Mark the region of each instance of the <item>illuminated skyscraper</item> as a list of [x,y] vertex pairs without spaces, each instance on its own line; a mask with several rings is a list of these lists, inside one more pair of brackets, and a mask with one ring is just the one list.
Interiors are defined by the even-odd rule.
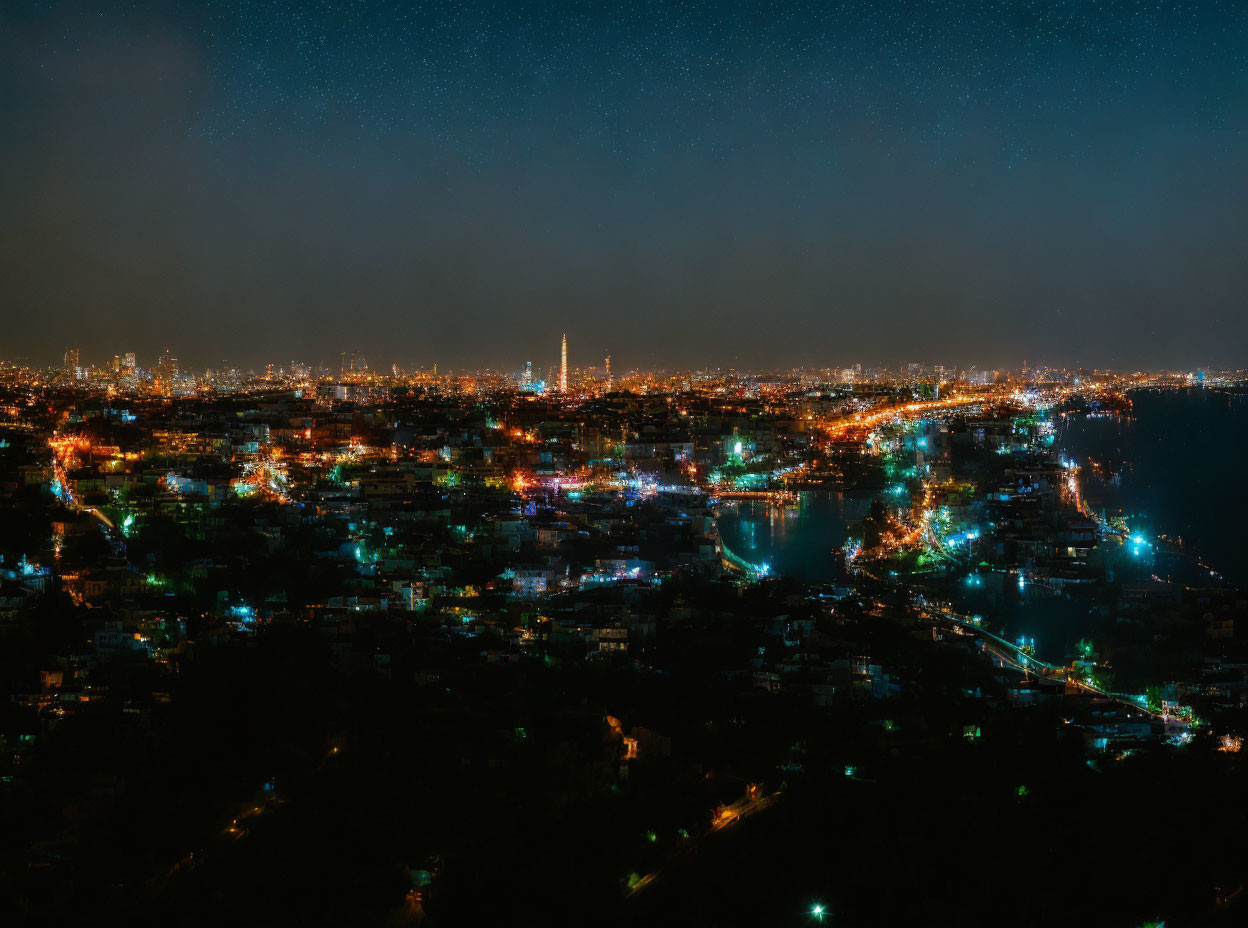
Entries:
[[562,337],[561,356],[561,365],[559,383],[559,388],[561,393],[566,393],[568,386],[568,370],[567,347],[567,338],[565,332]]
[[178,364],[177,359],[172,356],[170,350],[167,346],[161,353],[153,372],[158,380],[167,385],[172,381],[177,378],[178,372]]
[[368,372],[368,365],[365,356],[358,348],[349,353],[343,352],[340,355],[340,375],[344,376],[352,374],[362,375]]
[[77,379],[79,372],[79,349],[75,347],[65,349],[63,368],[65,375],[72,379]]
[[605,378],[608,385],[612,385],[611,364],[611,359],[610,355],[607,355],[604,360],[605,372]]
[[123,368],[128,372],[133,373],[136,367],[136,356],[134,352],[126,352],[123,358]]

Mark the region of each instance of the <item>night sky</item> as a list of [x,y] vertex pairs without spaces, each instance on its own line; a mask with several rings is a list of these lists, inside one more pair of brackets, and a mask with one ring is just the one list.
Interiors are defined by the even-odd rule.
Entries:
[[557,360],[559,332],[568,331],[573,365],[597,363],[608,350],[615,368],[667,365],[751,366],[926,361],[949,364],[1248,365],[1248,3],[1016,2],[404,2],[34,3],[0,2],[0,357],[53,364],[72,343],[93,363],[133,349],[145,365],[166,342],[188,367],[332,360],[358,346],[374,364],[544,368]]

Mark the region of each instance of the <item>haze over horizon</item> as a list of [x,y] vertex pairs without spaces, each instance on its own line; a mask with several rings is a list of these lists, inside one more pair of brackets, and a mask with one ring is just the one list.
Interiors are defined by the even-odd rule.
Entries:
[[165,344],[189,367],[327,361],[358,347],[375,366],[506,367],[550,365],[567,330],[573,364],[629,367],[763,367],[920,361],[987,368],[1034,363],[1129,368],[1243,366],[1247,331],[1248,5],[1227,2],[1163,8],[1139,3],[796,3],[781,7],[703,3],[424,3],[239,2],[42,4],[19,0],[0,9],[0,204],[0,298],[7,323],[1,357],[55,365],[68,344],[94,364],[131,349],[150,361]]

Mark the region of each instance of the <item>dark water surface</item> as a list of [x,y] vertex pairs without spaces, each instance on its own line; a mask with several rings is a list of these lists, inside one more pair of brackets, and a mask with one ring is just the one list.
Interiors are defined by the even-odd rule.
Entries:
[[[1095,459],[1107,469],[1103,479],[1085,471],[1085,493],[1095,505],[1129,514],[1133,531],[1182,537],[1186,551],[1196,554],[1234,583],[1248,585],[1248,396],[1223,394],[1212,390],[1136,391],[1132,417],[1104,418],[1070,417],[1062,428],[1058,446],[1064,455],[1083,465]],[[834,550],[844,542],[849,526],[864,517],[874,493],[806,492],[795,509],[772,509],[761,503],[745,502],[724,510],[718,522],[724,542],[742,558],[769,565],[773,572],[811,583],[832,582],[838,577]],[[1039,657],[1062,660],[1078,638],[1093,633],[1099,619],[1090,612],[1088,600],[1079,595],[1067,596],[1031,583],[1020,587],[1013,575],[985,574],[979,587],[959,587],[954,599],[963,611],[983,614],[994,628],[1010,636],[1035,638]]]
[[1131,395],[1135,407],[1130,418],[1071,418],[1062,431],[1059,446],[1066,455],[1084,466],[1092,459],[1121,474],[1117,485],[1089,473],[1085,478],[1085,493],[1091,503],[1105,505],[1108,511],[1122,511],[1129,517],[1132,529],[1150,535],[1181,536],[1186,551],[1198,555],[1233,583],[1248,586],[1248,487],[1245,459],[1248,452],[1248,395],[1195,389],[1182,391],[1137,391]]
[[737,555],[752,562],[769,564],[773,574],[789,576],[807,583],[827,583],[837,580],[837,561],[833,551],[844,543],[849,526],[864,518],[875,494],[870,491],[855,494],[821,491],[800,492],[797,507],[770,507],[763,502],[741,501],[722,510],[718,523],[723,542]]

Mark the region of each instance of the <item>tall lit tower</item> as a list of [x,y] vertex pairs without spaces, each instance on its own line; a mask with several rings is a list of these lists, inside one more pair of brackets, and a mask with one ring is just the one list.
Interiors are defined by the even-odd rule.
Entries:
[[611,364],[611,358],[609,354],[605,358],[604,362],[605,368],[605,379],[609,387],[612,383]]
[[171,381],[177,377],[178,371],[178,363],[176,358],[172,357],[169,347],[165,347],[161,353],[154,371],[157,379],[167,382]]
[[568,386],[568,370],[567,347],[567,338],[565,332],[562,337],[561,354],[561,363],[559,383],[559,388],[561,393],[566,393]]
[[[65,348],[63,363],[63,370],[67,377],[74,380],[78,377],[80,366],[80,353],[78,348],[75,347]],[[566,346],[565,348],[565,357],[566,355]]]

